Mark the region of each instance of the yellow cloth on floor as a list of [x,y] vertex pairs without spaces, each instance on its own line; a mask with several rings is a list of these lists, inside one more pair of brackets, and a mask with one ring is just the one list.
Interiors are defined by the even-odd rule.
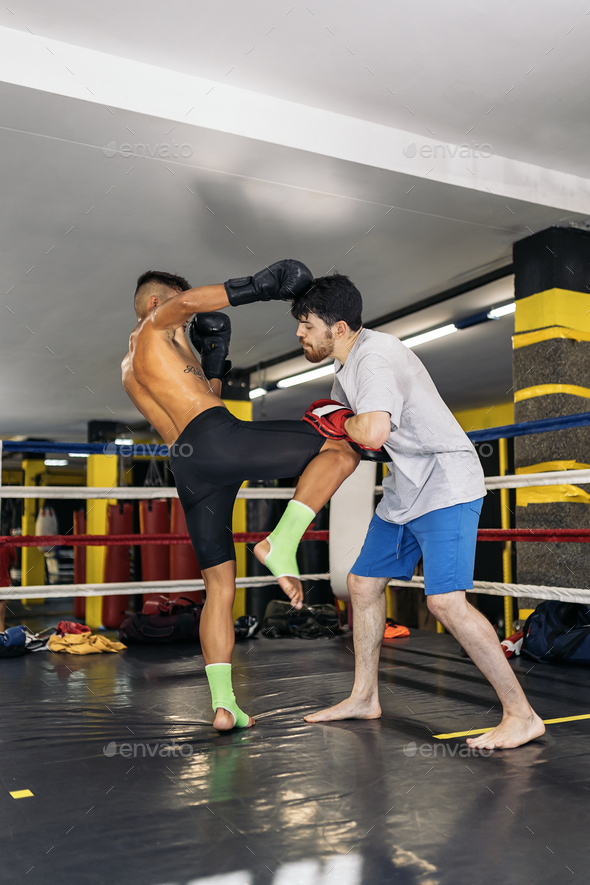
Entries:
[[105,652],[111,652],[115,653],[127,649],[123,643],[111,640],[99,634],[86,634],[67,634],[62,637],[55,635],[50,637],[48,643],[49,650],[53,652],[64,652],[81,655],[88,654],[95,654]]

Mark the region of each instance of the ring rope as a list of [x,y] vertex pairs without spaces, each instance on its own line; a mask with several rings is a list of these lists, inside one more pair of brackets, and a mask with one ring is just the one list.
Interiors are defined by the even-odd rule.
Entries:
[[[5,440],[1,442],[6,452],[38,453],[36,454],[50,453],[102,454],[111,455],[120,454],[134,457],[168,457],[169,451],[167,446],[156,444],[143,444],[133,445],[110,443],[67,443]],[[590,411],[571,415],[501,426],[475,431],[471,431],[466,434],[472,442],[481,442],[570,428],[590,425]]]
[[[81,546],[126,546],[171,545],[190,544],[191,540],[189,534],[165,533],[158,534],[121,534],[99,535],[89,534],[5,536],[0,536],[0,546],[27,547]],[[234,543],[255,543],[267,538],[270,532],[241,532],[233,533]],[[329,541],[329,530],[311,530],[305,532],[301,540],[306,541]]]
[[[200,579],[185,579],[187,580],[79,584],[39,585],[0,588],[0,600],[11,599],[86,597],[144,593],[181,593],[205,589],[204,581]],[[473,592],[487,595],[508,596],[531,596],[537,598],[558,600],[583,603],[590,603],[590,589],[478,581],[474,581]],[[266,586],[276,583],[276,577],[270,576],[245,577],[236,579],[237,586],[252,588]],[[406,588],[424,589],[424,577],[413,577],[410,581],[391,580],[388,585],[395,588]],[[330,581],[330,573],[301,574],[301,581]]]
[[[0,601],[10,599],[18,599],[84,597],[90,597],[129,594],[155,593],[176,594],[204,590],[205,586],[203,579],[186,579],[180,580],[81,584],[34,585],[21,587],[0,587]],[[236,579],[236,586],[251,588],[267,586],[278,583],[276,577],[270,576],[242,577]],[[330,579],[330,575],[322,573],[301,574],[300,581],[322,581]]]
[[[0,536],[0,546],[28,547],[73,546],[135,546],[191,544],[189,534],[162,533],[158,534],[53,535]],[[478,529],[477,540],[490,542],[501,541],[560,543],[590,543],[590,529]],[[236,543],[255,543],[267,537],[271,532],[249,532],[233,533],[233,538]],[[330,532],[326,530],[309,530],[303,536],[302,541],[329,541]]]
[[[522,596],[550,600],[584,603],[590,603],[590,588],[576,588],[494,582],[473,580],[473,592],[488,595],[507,596],[518,597]],[[409,582],[393,579],[387,585],[398,589],[412,587],[418,589],[424,589],[424,577],[413,577]]]
[[[109,488],[73,486],[19,486],[0,486],[0,498],[17,498],[78,499],[149,500],[157,498],[178,498],[177,488],[172,487],[113,487]],[[583,484],[590,484],[590,469],[581,469],[525,474],[485,477],[485,487],[489,490],[558,485],[575,482]],[[245,488],[238,491],[237,498],[249,500],[288,500],[292,498],[296,488],[284,487],[282,488]],[[375,494],[382,494],[383,490],[382,486],[375,486]]]

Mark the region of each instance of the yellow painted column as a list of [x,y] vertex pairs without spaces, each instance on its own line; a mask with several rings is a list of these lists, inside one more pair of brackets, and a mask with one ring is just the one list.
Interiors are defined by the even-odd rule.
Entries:
[[[118,480],[118,455],[90,455],[87,460],[87,487],[116,488]],[[106,535],[107,527],[107,508],[109,503],[116,503],[116,499],[88,499],[87,504],[87,534]],[[106,554],[106,547],[100,547],[88,546],[86,557],[86,583],[102,583],[104,579],[104,569]],[[87,597],[86,602],[86,624],[93,630],[99,629],[102,624],[102,597]]]
[[[512,542],[508,541],[503,544],[502,562],[503,566],[503,583],[512,583]],[[501,511],[501,529],[510,529],[509,489],[500,489]],[[513,634],[513,596],[505,596],[504,602],[505,639]],[[499,441],[499,467],[501,476],[506,475],[508,468],[508,440],[502,437]]]
[[[43,553],[36,547],[22,547],[22,573],[21,582],[22,586],[43,585],[45,581],[45,561]],[[44,501],[37,499],[24,499],[23,505],[22,528],[22,535],[35,535],[35,524],[38,511]],[[22,466],[25,486],[36,486],[38,477],[45,475],[45,467],[44,460],[36,459],[23,459]],[[23,598],[23,604],[30,605],[35,603],[43,605],[44,599],[27,600]]]
[[[252,421],[252,402],[248,400],[224,400],[225,404],[232,415],[241,420],[246,421]],[[246,507],[246,500],[239,499],[235,502],[233,514],[232,527],[233,532],[247,532]],[[246,587],[240,587],[238,580],[232,615],[234,620],[246,614]],[[246,543],[236,543],[235,547],[236,551],[236,578],[245,577],[247,572]],[[244,482],[243,487],[248,484]]]
[[[590,231],[572,227],[551,227],[516,242],[513,247],[515,290],[515,332],[513,340],[513,378],[516,422],[562,417],[590,410]],[[515,524],[517,528],[585,528],[588,523],[590,496],[583,486],[569,484],[565,474],[563,485],[528,487],[516,491]],[[516,546],[519,582],[523,584],[562,586],[572,588],[586,588],[590,569],[590,549],[588,544],[574,545],[534,544],[518,542]],[[514,443],[515,473],[574,469],[589,461],[590,426],[563,428],[557,432],[517,436]],[[523,618],[542,601],[528,592],[518,599],[519,617]]]

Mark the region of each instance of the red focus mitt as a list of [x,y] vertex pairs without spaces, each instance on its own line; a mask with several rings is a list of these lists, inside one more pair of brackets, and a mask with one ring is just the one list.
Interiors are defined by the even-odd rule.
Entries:
[[361,460],[369,460],[381,463],[390,462],[391,458],[384,447],[374,449],[356,442],[346,432],[344,426],[349,417],[354,417],[354,412],[339,402],[327,399],[323,399],[313,402],[305,413],[302,419],[313,426],[323,436],[330,439],[347,441],[355,451],[361,454]]
[[354,415],[352,411],[341,403],[326,398],[312,403],[303,416],[302,420],[310,424],[322,435],[327,438],[337,440],[350,440],[344,428],[345,421]]

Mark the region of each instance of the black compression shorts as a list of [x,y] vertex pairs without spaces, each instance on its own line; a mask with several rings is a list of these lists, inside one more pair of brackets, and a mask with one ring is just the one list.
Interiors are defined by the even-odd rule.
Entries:
[[326,440],[309,423],[296,421],[266,421],[248,422],[237,419],[224,407],[215,407],[202,413],[191,421],[171,447],[170,466],[185,514],[189,533],[201,570],[235,559],[232,529],[233,505],[240,486],[245,480],[267,480],[299,476],[312,459],[319,453]]

